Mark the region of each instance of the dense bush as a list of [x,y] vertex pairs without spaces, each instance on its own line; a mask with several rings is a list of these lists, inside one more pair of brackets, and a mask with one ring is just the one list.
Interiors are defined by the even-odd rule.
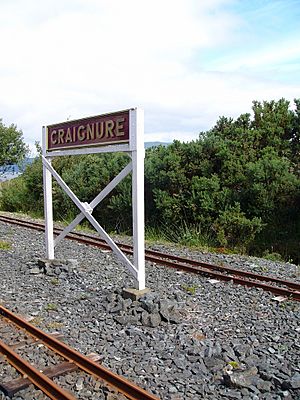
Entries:
[[[244,114],[236,119],[221,117],[210,131],[200,133],[199,139],[188,143],[174,142],[168,146],[154,147],[146,151],[145,168],[145,189],[146,223],[151,232],[159,232],[167,238],[189,244],[201,244],[205,241],[212,245],[260,254],[264,252],[279,253],[286,258],[299,259],[300,215],[300,167],[299,163],[300,141],[300,100],[295,100],[295,108],[291,111],[288,101],[282,99],[276,102],[253,102],[252,115]],[[123,167],[129,161],[125,154],[106,154],[56,158],[53,162],[54,167],[81,200],[90,202],[98,193]],[[1,198],[1,209],[13,211],[34,211],[42,214],[43,206],[41,159],[37,159],[21,177],[4,185]],[[107,230],[131,232],[131,180],[128,176],[94,211],[95,216]],[[54,215],[56,219],[72,219],[78,211],[55,183],[53,190]]]

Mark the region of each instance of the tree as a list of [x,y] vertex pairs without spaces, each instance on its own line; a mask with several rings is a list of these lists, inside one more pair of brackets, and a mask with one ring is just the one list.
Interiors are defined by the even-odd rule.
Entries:
[[2,119],[0,119],[0,166],[2,170],[2,173],[6,171],[8,166],[14,164],[19,164],[23,161],[29,150],[27,145],[23,142],[23,134],[21,130],[18,130],[16,125],[12,124],[8,127],[3,124]]
[[[261,255],[265,252],[276,252],[295,261],[300,261],[300,104],[300,99],[296,99],[293,108],[284,98],[277,101],[253,102],[252,113],[241,114],[237,119],[220,117],[212,129],[199,135],[199,139],[188,143],[174,142],[166,147],[160,146],[147,149],[145,161],[145,218],[147,227],[174,241],[188,243],[205,243],[209,245],[246,251],[252,254]],[[58,157],[52,162],[55,168],[81,201],[90,202],[98,193],[128,162],[126,154],[110,154]],[[6,210],[30,210],[35,212],[43,210],[42,173],[42,163],[39,157],[16,182],[6,182],[1,191],[0,205]],[[131,231],[131,183],[129,175],[92,213],[108,231]],[[54,181],[53,188],[54,217],[72,219],[79,211]]]

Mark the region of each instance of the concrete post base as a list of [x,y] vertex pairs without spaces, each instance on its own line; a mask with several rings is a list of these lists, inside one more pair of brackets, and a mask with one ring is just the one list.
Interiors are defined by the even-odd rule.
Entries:
[[150,292],[150,288],[146,288],[142,290],[140,290],[132,288],[126,288],[124,289],[123,290],[123,298],[125,299],[129,298],[134,301],[136,301],[140,298],[144,296],[146,294]]

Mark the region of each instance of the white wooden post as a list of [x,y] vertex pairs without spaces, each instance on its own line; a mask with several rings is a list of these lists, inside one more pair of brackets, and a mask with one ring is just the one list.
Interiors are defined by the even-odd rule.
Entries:
[[136,289],[141,290],[145,289],[145,261],[144,238],[144,158],[145,154],[144,145],[144,114],[142,109],[134,109],[130,111],[130,130],[131,134],[130,143],[130,149],[132,152],[132,164],[133,168],[132,175],[132,202],[133,222],[133,226],[134,266],[136,267],[138,274],[138,278],[136,282]]
[[[54,259],[54,247],[53,224],[53,217],[52,194],[52,177],[51,172],[47,169],[43,162],[43,173],[44,195],[44,205],[45,227],[45,231],[46,253],[46,259]],[[43,127],[43,145],[42,143],[43,149],[43,155],[46,156],[46,127]],[[51,165],[51,158],[48,157],[48,161]]]

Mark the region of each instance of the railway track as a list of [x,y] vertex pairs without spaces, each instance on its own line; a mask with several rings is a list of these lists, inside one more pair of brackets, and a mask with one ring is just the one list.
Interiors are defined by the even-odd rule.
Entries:
[[[22,331],[27,338],[30,335],[33,339],[32,343],[46,346],[49,350],[69,361],[59,364],[56,369],[60,371],[53,375],[53,368],[48,368],[42,372],[23,358],[14,348],[18,348],[18,344],[10,345],[0,339],[0,351],[9,363],[24,376],[25,375],[32,383],[46,394],[50,398],[54,400],[73,400],[77,398],[74,395],[65,389],[56,384],[49,376],[55,376],[60,375],[62,371],[68,369],[73,371],[77,368],[84,371],[88,374],[100,379],[124,395],[129,399],[136,400],[159,400],[157,397],[124,378],[116,374],[94,361],[90,358],[83,355],[65,344],[52,335],[46,333],[0,305],[0,318],[2,331],[5,324]],[[3,385],[1,384],[0,388],[9,396],[14,394],[16,384],[8,384],[7,382]],[[5,334],[1,333],[1,337],[7,336],[7,326]],[[22,381],[22,378],[17,380]]]
[[[223,281],[232,281],[237,284],[243,285],[249,287],[256,287],[300,302],[300,285],[299,283],[259,274],[253,272],[236,269],[228,266],[213,264],[185,258],[152,250],[145,250],[145,259],[150,262],[191,273],[208,276]],[[100,238],[82,233],[76,232],[66,235],[67,239],[94,246],[107,250],[111,250],[109,245],[105,241]],[[40,231],[44,231],[44,224],[6,216],[0,215],[0,221]],[[133,248],[129,245],[121,243],[116,243],[122,251],[130,255],[133,254]],[[53,232],[58,236],[62,231],[62,229],[55,227]]]

